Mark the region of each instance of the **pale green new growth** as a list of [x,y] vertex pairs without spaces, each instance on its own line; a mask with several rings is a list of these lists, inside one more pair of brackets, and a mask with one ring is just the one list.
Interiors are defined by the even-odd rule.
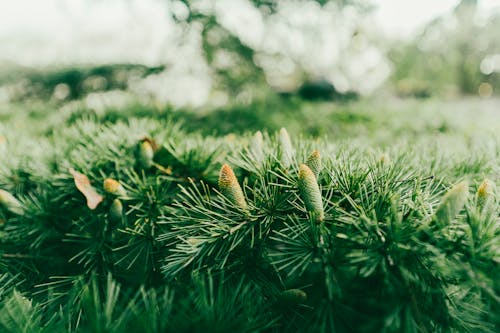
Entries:
[[139,144],[138,157],[138,161],[141,167],[144,168],[150,168],[153,164],[154,151],[152,145],[146,139]]
[[314,174],[316,178],[317,180],[322,169],[322,164],[320,152],[316,150],[314,150],[308,158],[305,164],[309,167]]
[[440,204],[435,214],[436,220],[439,225],[444,226],[450,223],[451,220],[455,218],[465,205],[467,199],[468,189],[468,181],[464,181],[459,183],[454,186],[446,193],[442,199]]
[[485,179],[480,185],[478,188],[476,195],[476,200],[477,206],[480,211],[483,211],[489,204],[492,201],[493,197],[494,183],[487,179]]
[[21,203],[10,193],[4,190],[0,189],[0,205],[4,207],[13,213],[18,214],[22,214],[23,210]]
[[298,183],[301,196],[306,206],[307,211],[311,213],[317,221],[323,221],[324,217],[324,213],[321,193],[315,176],[311,169],[305,164],[301,164],[299,168],[299,175],[298,177],[299,183]]
[[284,304],[291,305],[295,305],[305,303],[307,300],[307,293],[300,289],[289,289],[280,293],[279,298],[280,301]]
[[280,157],[281,162],[284,166],[288,168],[292,163],[293,154],[293,150],[292,145],[289,134],[285,128],[281,128],[279,132]]
[[126,195],[126,191],[119,181],[116,180],[111,178],[106,178],[103,183],[103,187],[106,192],[113,195],[118,196],[124,196]]
[[386,153],[382,153],[379,159],[379,164],[383,166],[388,165],[391,163],[390,156]]
[[242,190],[234,173],[232,169],[228,164],[224,164],[220,170],[218,183],[219,189],[223,195],[231,201],[234,205],[238,207],[242,210],[246,211],[248,207]]
[[117,223],[122,221],[123,211],[123,207],[122,202],[118,199],[114,199],[109,209],[108,218],[113,222]]
[[250,144],[250,150],[253,156],[256,160],[257,162],[261,162],[262,161],[264,157],[263,146],[263,136],[261,132],[262,131],[257,131],[252,138]]

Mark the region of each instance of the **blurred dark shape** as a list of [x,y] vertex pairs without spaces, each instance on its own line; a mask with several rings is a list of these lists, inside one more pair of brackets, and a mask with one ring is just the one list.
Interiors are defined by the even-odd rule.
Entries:
[[88,66],[65,68],[58,67],[43,69],[19,69],[15,75],[10,75],[9,78],[0,83],[5,84],[12,84],[18,82],[27,82],[26,88],[16,95],[11,98],[13,101],[20,100],[27,98],[38,98],[45,99],[53,97],[60,100],[69,100],[78,99],[84,96],[90,92],[114,90],[127,90],[130,78],[143,78],[153,74],[158,73],[164,70],[165,66],[150,67],[139,64],[112,64],[110,65]]
[[327,100],[331,99],[333,95],[337,93],[337,92],[333,85],[328,81],[324,79],[319,80],[304,82],[298,91],[299,96],[305,99],[312,100]]
[[355,99],[359,96],[354,92],[348,92],[342,93],[336,90],[332,83],[325,79],[321,79],[317,80],[313,80],[304,82],[299,89],[297,93],[302,98],[308,100],[348,100]]

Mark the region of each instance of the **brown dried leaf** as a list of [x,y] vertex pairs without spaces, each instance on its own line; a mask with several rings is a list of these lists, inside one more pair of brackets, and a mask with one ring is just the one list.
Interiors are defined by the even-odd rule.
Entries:
[[69,171],[73,177],[75,184],[77,188],[85,197],[87,201],[87,206],[92,210],[96,208],[104,199],[104,197],[97,193],[90,183],[90,181],[87,176],[77,171],[70,167]]

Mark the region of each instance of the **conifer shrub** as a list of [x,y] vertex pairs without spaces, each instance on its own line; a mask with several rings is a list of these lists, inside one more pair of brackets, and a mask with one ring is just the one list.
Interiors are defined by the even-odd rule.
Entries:
[[[84,119],[56,130],[47,138],[7,137],[0,150],[0,332],[496,332],[499,328],[500,211],[493,181],[498,181],[499,156],[492,151],[470,152],[449,159],[425,143],[414,144],[406,153],[398,144],[382,153],[371,147],[325,140],[321,141],[290,136],[286,130],[235,137],[215,138],[186,133],[168,121],[133,120],[107,125]],[[489,163],[474,163],[488,157]]]

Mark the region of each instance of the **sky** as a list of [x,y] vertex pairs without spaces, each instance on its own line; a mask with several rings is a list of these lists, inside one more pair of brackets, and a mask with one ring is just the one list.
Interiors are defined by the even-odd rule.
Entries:
[[377,20],[388,34],[398,36],[404,36],[410,34],[416,29],[421,26],[426,22],[439,15],[447,12],[458,4],[458,0],[373,0],[377,7],[376,16]]
[[[52,62],[79,62],[95,57],[96,44],[99,49],[98,62],[107,59],[155,64],[164,59],[165,42],[175,34],[175,27],[166,10],[166,0],[42,0],[0,0],[0,61],[14,62],[25,65],[36,64],[48,64]],[[390,36],[405,38],[429,21],[439,15],[451,10],[460,0],[370,0],[378,6],[375,14],[376,20],[384,32]],[[480,0],[480,4],[486,11],[496,8],[500,9],[500,0]],[[127,34],[122,32],[127,28]]]
[[[447,13],[456,6],[459,2],[458,0],[372,0],[378,7],[375,15],[377,20],[388,34],[397,37],[405,37],[409,35],[427,22],[440,15]],[[500,9],[500,0],[479,0],[479,4],[486,13],[494,9]]]

